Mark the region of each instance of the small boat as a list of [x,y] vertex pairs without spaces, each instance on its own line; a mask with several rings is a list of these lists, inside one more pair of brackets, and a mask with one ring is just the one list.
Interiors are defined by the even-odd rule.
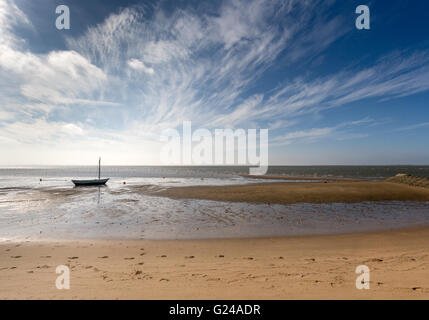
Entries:
[[72,181],[75,185],[76,186],[90,186],[101,185],[105,185],[109,178],[105,178],[107,179],[102,179],[84,180],[72,180]]
[[98,179],[82,180],[72,180],[75,186],[88,186],[105,185],[109,179],[110,178],[102,179],[100,178],[101,174],[101,158],[99,158]]

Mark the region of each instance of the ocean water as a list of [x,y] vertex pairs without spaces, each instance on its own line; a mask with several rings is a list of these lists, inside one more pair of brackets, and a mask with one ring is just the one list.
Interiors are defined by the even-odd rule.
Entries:
[[[246,184],[264,181],[277,182],[273,180],[250,179],[240,176],[248,172],[246,167],[102,167],[102,176],[112,178],[106,187],[75,188],[70,180],[74,178],[93,178],[97,176],[97,167],[54,167],[0,168],[0,241],[20,240],[73,239],[103,239],[107,238],[128,239],[180,239],[234,237],[257,237],[339,233],[388,229],[413,226],[429,225],[429,203],[391,201],[348,204],[341,203],[323,204],[263,205],[196,200],[175,200],[157,196],[155,191],[178,186]],[[291,176],[312,176],[314,181],[326,176],[379,179],[401,172],[424,176],[428,175],[429,167],[272,167],[268,174]],[[293,183],[299,180],[286,180]]]
[[[201,178],[213,178],[228,179],[249,173],[249,167],[243,166],[102,166],[102,175],[106,177],[117,178]],[[281,175],[297,177],[342,177],[355,178],[378,179],[385,178],[396,175],[398,173],[407,173],[413,175],[425,177],[429,177],[429,166],[270,166],[267,173],[269,175]],[[21,177],[32,177],[48,179],[64,179],[90,177],[96,177],[98,173],[98,166],[35,166],[33,167],[0,167],[0,178],[11,176],[16,178]]]

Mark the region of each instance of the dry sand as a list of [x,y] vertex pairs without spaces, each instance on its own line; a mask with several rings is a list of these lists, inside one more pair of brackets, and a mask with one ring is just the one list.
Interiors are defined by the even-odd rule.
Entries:
[[[296,299],[300,298],[321,299],[429,299],[429,228],[417,229],[359,234],[258,239],[191,240],[187,241],[91,241],[4,243],[0,244],[0,298],[5,299],[213,299]],[[55,286],[56,277],[55,268],[63,263],[71,268],[71,290],[57,290]],[[363,264],[370,268],[370,290],[356,290],[355,285],[355,267]]]
[[[368,201],[383,201],[393,200],[404,201],[429,201],[429,189],[390,182],[381,182],[362,181],[344,182],[324,182],[281,183],[277,182],[273,183],[262,183],[243,185],[223,186],[176,187],[163,190],[157,190],[155,195],[176,198],[183,198],[255,203],[272,203],[281,204],[304,203],[326,203],[339,202],[346,203]],[[140,188],[143,192],[150,193],[144,187]]]

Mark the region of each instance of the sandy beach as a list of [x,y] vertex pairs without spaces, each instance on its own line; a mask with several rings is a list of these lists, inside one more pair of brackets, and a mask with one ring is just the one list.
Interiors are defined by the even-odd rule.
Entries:
[[[218,200],[224,210],[209,212],[209,216],[200,221],[202,226],[213,225],[213,232],[218,232],[219,236],[209,240],[195,231],[195,239],[155,240],[150,238],[137,240],[115,237],[84,239],[77,236],[66,240],[5,240],[0,243],[0,299],[429,299],[429,280],[427,276],[429,263],[429,227],[402,227],[414,223],[411,213],[416,210],[426,215],[426,203],[429,199],[429,189],[391,182],[355,181],[330,181],[328,182],[293,182],[255,183],[246,185],[178,187],[168,188],[137,186],[105,192],[121,195],[118,203],[133,206],[156,199],[185,199],[181,206],[189,201]],[[408,218],[402,214],[400,229],[390,230],[385,219],[394,219],[395,211],[378,213],[370,220],[384,226],[384,231],[366,231],[313,235],[252,237],[245,236],[230,238],[221,235],[228,226],[222,219],[232,219],[235,206],[227,209],[228,203],[246,203],[277,204],[279,211],[294,208],[294,203],[306,203],[318,206],[318,212],[300,213],[316,224],[310,232],[320,231],[325,220],[331,215],[340,217],[329,203],[376,203],[390,200],[397,205],[385,207],[398,209],[403,205]],[[121,227],[118,222],[122,213],[114,209],[95,213],[94,224],[88,227],[109,234],[111,223],[119,227],[118,231],[125,236],[132,226],[142,226],[142,222],[131,220]],[[273,225],[267,224],[265,228],[302,228],[302,222],[291,218],[299,213],[294,211],[285,216],[281,213],[257,211],[266,207],[255,207],[252,215],[261,215],[254,228],[261,228],[260,223],[274,216]],[[71,290],[58,290],[55,285],[58,265],[68,265],[71,273]],[[367,205],[355,211],[346,223],[347,214],[332,222],[340,225],[347,223],[357,226],[366,218],[371,207]],[[355,284],[358,275],[355,271],[361,264],[370,268],[370,290],[357,290]],[[44,195],[52,193],[55,200],[71,197],[83,198],[73,190],[63,191],[57,189],[52,191],[43,190]],[[64,226],[65,230],[81,228],[92,220],[90,212],[80,216],[78,224]],[[180,222],[189,229],[193,217],[201,219],[210,206],[203,201],[198,209],[202,215],[189,216],[191,220]],[[191,214],[180,211],[176,216],[166,216],[166,221],[175,217],[170,228],[178,228],[179,220]],[[245,225],[245,220],[238,220],[231,225],[237,231]],[[104,225],[98,223],[108,212],[114,213]],[[155,216],[145,222],[149,227],[163,216]],[[171,214],[171,209],[160,207],[164,214]],[[76,211],[70,211],[70,218],[77,218]],[[144,198],[127,199],[144,193]],[[136,209],[143,216],[150,215],[149,211],[142,213]],[[100,210],[96,202],[93,210]],[[397,224],[389,224],[394,228],[399,228]],[[184,229],[180,234],[191,232]],[[154,202],[155,207],[163,202]],[[326,212],[321,217],[322,207]],[[111,207],[105,201],[103,206]],[[245,235],[254,232],[249,229]],[[383,205],[374,208],[382,209]]]
[[[429,287],[428,269],[429,261],[429,228],[341,235],[280,238],[166,241],[87,241],[4,243],[0,245],[0,299],[303,299],[429,299]],[[55,286],[56,276],[55,267],[62,264],[69,266],[71,270],[70,290],[58,290]],[[370,290],[356,290],[356,266],[363,264],[370,268]]]

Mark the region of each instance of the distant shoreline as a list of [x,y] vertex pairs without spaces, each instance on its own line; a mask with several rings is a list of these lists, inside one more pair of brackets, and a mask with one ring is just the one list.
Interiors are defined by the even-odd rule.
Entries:
[[175,199],[192,199],[222,201],[236,202],[285,204],[304,203],[349,203],[369,201],[429,201],[429,189],[391,182],[357,181],[348,181],[350,180],[338,181],[334,179],[325,182],[302,182],[290,183],[286,182],[266,183],[259,183],[242,185],[224,186],[206,186],[174,187],[156,191],[156,196],[163,196]]
[[282,180],[305,181],[311,181],[315,180],[323,182],[324,181],[329,181],[333,182],[337,181],[350,181],[348,182],[357,181],[366,181],[370,179],[365,178],[361,178],[359,179],[355,178],[339,177],[335,177],[315,176],[311,177],[307,176],[299,176],[277,175],[240,175],[241,176],[245,178],[256,179],[278,180]]

